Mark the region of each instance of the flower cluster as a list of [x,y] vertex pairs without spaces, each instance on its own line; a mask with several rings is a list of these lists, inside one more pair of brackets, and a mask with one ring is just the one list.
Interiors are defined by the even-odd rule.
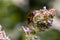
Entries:
[[37,10],[35,10],[28,15],[28,23],[34,23],[35,26],[37,24],[38,27],[43,28],[49,28],[50,25],[51,27],[53,20],[53,19],[56,13],[56,10],[53,8],[52,8],[48,10],[47,11],[46,7],[43,7],[43,9]]
[[26,36],[26,40],[40,40],[40,38],[35,34],[41,31],[43,31],[51,26],[52,26],[53,19],[56,13],[56,10],[54,8],[47,10],[46,7],[43,7],[43,9],[37,10],[35,10],[30,13],[29,14],[27,20],[28,18],[28,25],[27,26],[29,27],[22,26],[23,31],[24,31]]
[[7,38],[5,31],[2,30],[2,26],[0,24],[0,40],[10,40],[8,36]]

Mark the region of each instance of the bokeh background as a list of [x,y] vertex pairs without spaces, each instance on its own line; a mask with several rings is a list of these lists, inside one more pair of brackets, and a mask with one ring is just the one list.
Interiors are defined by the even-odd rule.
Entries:
[[13,40],[25,40],[24,35],[22,31],[19,30],[21,30],[20,27],[25,24],[27,20],[27,16],[30,11],[35,10],[42,8],[44,7],[42,6],[46,6],[48,10],[49,9],[54,7],[56,9],[56,13],[57,13],[55,17],[52,25],[53,25],[52,28],[48,29],[49,30],[42,32],[40,32],[36,35],[39,35],[41,40],[60,40],[60,0],[0,0],[0,23],[3,27],[4,32],[5,30],[7,37],[8,35],[10,39]]

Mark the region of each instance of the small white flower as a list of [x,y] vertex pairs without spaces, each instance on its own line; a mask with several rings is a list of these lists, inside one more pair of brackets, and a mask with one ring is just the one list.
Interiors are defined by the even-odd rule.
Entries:
[[46,10],[46,6],[44,6],[43,9]]

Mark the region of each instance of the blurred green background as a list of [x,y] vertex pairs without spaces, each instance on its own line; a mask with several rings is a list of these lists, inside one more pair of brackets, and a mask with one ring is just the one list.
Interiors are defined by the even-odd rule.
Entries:
[[[22,0],[20,0],[21,1],[21,3],[19,2],[19,0],[0,0],[0,23],[3,26],[3,28],[6,31],[6,33],[12,40],[25,40],[23,39],[24,38],[23,36],[25,35],[22,34],[22,35],[19,36],[17,39],[12,38],[14,37],[14,35],[21,34],[22,32],[21,31],[18,31],[18,32],[13,30],[19,30],[18,28],[19,28],[20,24],[22,25],[22,24],[24,24],[26,21],[27,20],[27,16],[30,11],[32,11],[32,10],[36,10],[44,7],[43,6],[46,6],[48,10],[49,8],[53,7],[49,5],[48,3],[53,2],[54,0],[25,0],[25,1],[24,0],[23,1]],[[50,29],[48,31],[45,31],[45,32],[41,32],[37,34],[40,36],[41,40],[60,40],[60,32],[57,30],[56,29]],[[11,36],[10,34],[12,34]],[[13,37],[11,37],[13,35]],[[25,3],[24,2],[25,2]],[[15,34],[16,33],[16,34]],[[14,34],[14,35],[13,35]],[[22,37],[21,37],[22,36]]]

